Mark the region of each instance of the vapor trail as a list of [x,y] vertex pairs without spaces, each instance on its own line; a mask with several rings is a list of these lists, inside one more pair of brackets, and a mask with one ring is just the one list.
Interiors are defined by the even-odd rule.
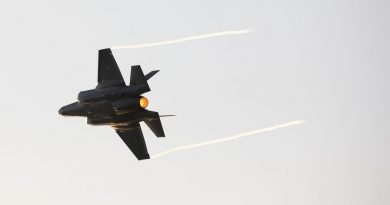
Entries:
[[273,127],[264,128],[248,132],[243,133],[233,136],[204,142],[198,143],[195,144],[182,146],[167,150],[153,156],[150,158],[157,158],[167,154],[183,150],[185,150],[200,147],[218,143],[234,140],[252,135],[271,131],[295,125],[302,124],[306,121],[302,119],[303,120],[298,120],[292,121],[282,124],[271,126]]
[[235,30],[220,32],[216,33],[212,33],[203,35],[193,36],[177,39],[165,41],[150,43],[140,44],[124,46],[116,46],[110,48],[112,49],[119,49],[134,48],[138,48],[149,47],[166,45],[180,43],[195,40],[203,39],[221,36],[230,35],[236,35],[241,34],[248,33],[252,31],[251,29],[245,29],[241,30]]

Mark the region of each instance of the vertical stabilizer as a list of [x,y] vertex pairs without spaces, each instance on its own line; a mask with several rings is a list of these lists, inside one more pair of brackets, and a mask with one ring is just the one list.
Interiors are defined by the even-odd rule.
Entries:
[[141,68],[141,66],[137,65],[131,67],[130,86],[131,85],[140,85],[147,84],[147,81],[143,72]]

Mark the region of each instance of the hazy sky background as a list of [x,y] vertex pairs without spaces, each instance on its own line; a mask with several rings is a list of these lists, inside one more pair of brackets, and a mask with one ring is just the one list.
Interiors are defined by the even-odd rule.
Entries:
[[[390,1],[307,1],[254,1],[209,1],[205,0],[191,1],[167,0],[161,1],[30,1],[0,1],[0,84],[1,88],[0,115],[0,204],[97,204],[167,204],[171,205],[226,204],[268,204],[325,205],[329,204],[380,205],[390,204],[390,139],[390,80]],[[60,107],[76,100],[79,91],[96,87],[98,49],[114,46],[153,42],[209,33],[254,28],[252,33],[234,36],[214,38],[167,46],[113,51],[125,79],[129,79],[130,66],[140,64],[146,72],[156,69],[162,70],[149,81],[152,91],[146,95],[150,101],[150,109],[178,116],[162,119],[167,138],[159,140],[142,124],[149,151],[152,155],[173,147],[231,136],[243,132],[303,118],[308,119],[307,123],[244,139],[171,154],[153,160],[137,161],[111,127],[90,127],[83,118],[61,117],[57,112]]]

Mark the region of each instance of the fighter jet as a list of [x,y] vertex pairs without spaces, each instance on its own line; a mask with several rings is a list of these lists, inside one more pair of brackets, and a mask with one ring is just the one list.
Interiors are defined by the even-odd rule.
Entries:
[[130,84],[127,87],[110,48],[99,50],[98,69],[98,83],[96,88],[91,90],[81,91],[78,95],[78,101],[60,108],[59,113],[64,116],[78,116],[87,118],[87,124],[96,125],[109,125],[113,127],[117,133],[132,152],[138,160],[149,159],[150,157],[147,149],[142,131],[139,123],[143,120],[157,137],[165,137],[164,131],[160,119],[159,113],[152,111],[146,109],[149,103],[147,98],[141,95],[151,90],[147,81],[158,72],[158,70],[152,71],[145,75],[139,65],[131,66]]

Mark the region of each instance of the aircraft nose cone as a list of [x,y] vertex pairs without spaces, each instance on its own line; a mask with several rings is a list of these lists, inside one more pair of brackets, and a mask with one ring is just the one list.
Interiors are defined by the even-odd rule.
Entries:
[[65,115],[65,111],[64,107],[61,107],[58,112],[60,115]]
[[75,102],[68,105],[61,107],[58,111],[59,114],[65,116],[83,116],[83,117],[87,115],[86,111],[83,106],[82,106],[77,102]]

